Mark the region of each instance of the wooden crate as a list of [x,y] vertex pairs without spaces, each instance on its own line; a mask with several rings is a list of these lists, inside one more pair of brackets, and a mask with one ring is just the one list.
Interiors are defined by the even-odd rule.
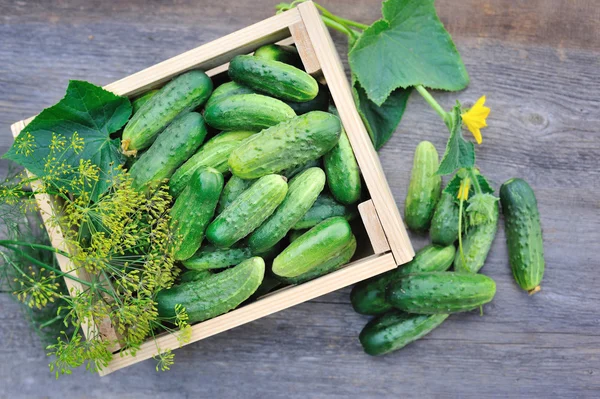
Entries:
[[[291,286],[265,296],[252,303],[215,318],[193,325],[190,343],[203,339],[331,292],[392,269],[411,260],[414,252],[375,151],[353,101],[351,90],[332,40],[313,3],[305,2],[295,8],[172,58],[108,85],[104,88],[120,95],[134,97],[153,88],[159,87],[175,76],[192,69],[202,69],[211,77],[226,71],[230,60],[236,55],[250,53],[260,46],[270,43],[295,44],[307,71],[328,86],[353,149],[371,199],[359,204],[358,209],[370,242],[359,243],[365,256],[349,264],[337,271],[298,286]],[[104,375],[154,356],[158,346],[161,350],[174,349],[181,347],[175,335],[164,334],[143,344],[135,356],[116,354],[108,366],[99,373]],[[49,195],[36,195],[44,223],[55,213],[56,207]],[[109,320],[83,329],[107,338],[114,338],[116,334]],[[64,251],[70,250],[65,245],[62,230],[47,225],[52,245]],[[85,274],[80,270],[75,270],[69,258],[57,254],[58,261],[62,270],[86,279]],[[33,118],[29,118],[11,125],[15,138]],[[78,282],[66,278],[67,288],[82,288]]]

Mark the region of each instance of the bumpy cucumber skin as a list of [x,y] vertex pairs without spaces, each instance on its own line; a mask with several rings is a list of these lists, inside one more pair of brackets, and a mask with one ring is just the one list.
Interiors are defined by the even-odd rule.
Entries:
[[386,290],[386,300],[394,307],[405,312],[419,314],[442,314],[469,311],[479,307],[491,301],[495,295],[496,287],[494,280],[484,275],[478,274],[454,272],[430,272],[426,273],[412,274],[390,283]]
[[212,138],[191,157],[189,155],[184,159],[188,159],[173,174],[169,181],[169,189],[172,196],[177,197],[184,189],[193,173],[202,167],[211,167],[224,174],[229,171],[227,162],[231,152],[241,144],[246,139],[255,133],[248,131],[233,131],[231,132],[223,132]]
[[302,62],[296,48],[292,46],[287,46],[272,44],[268,44],[259,48],[255,51],[253,55],[258,58],[277,61],[287,64],[292,65],[298,68],[302,68]]
[[259,179],[248,189],[243,192],[208,226],[206,234],[208,240],[216,246],[222,248],[231,246],[254,231],[272,214],[285,198],[288,188],[285,178],[279,175],[268,175]]
[[459,207],[456,203],[452,195],[448,193],[442,192],[440,200],[437,204],[431,221],[430,232],[431,241],[435,244],[442,245],[451,245],[457,240],[458,236]]
[[272,270],[275,275],[286,278],[295,277],[299,276],[312,270],[332,258],[336,256],[352,241],[353,237],[352,231],[347,221],[341,217],[335,217],[326,220],[317,225],[293,242],[278,255],[273,261]]
[[377,315],[383,313],[393,308],[386,300],[385,295],[386,288],[391,282],[410,274],[415,273],[445,271],[449,269],[454,259],[455,249],[453,245],[445,247],[441,247],[434,245],[428,245],[417,252],[413,260],[405,265],[402,265],[396,269],[357,284],[353,287],[350,297],[352,306],[357,313],[368,315]]
[[252,253],[248,247],[230,248],[217,248],[211,244],[203,246],[190,258],[182,262],[187,269],[194,270],[223,269],[238,264],[243,261],[252,257]]
[[325,220],[329,218],[338,216],[343,217],[348,221],[353,220],[356,216],[356,212],[348,207],[337,202],[333,197],[326,193],[322,193],[318,197],[314,204],[298,222],[294,225],[293,230],[299,230],[308,229],[313,227]]
[[233,175],[226,184],[222,193],[219,203],[217,212],[220,213],[232,203],[240,194],[251,186],[256,180],[254,179],[249,180],[243,179]]
[[194,281],[178,285],[166,290],[160,291],[157,295],[157,308],[159,316],[166,318],[175,318],[175,306],[179,304],[186,308],[190,323],[194,323],[209,319],[225,313],[235,308],[252,295],[260,285],[263,279],[265,271],[264,261],[259,257],[253,257],[232,268],[198,281]]
[[503,211],[509,259],[514,278],[520,287],[532,294],[540,290],[540,284],[544,274],[545,266],[542,231],[536,197],[532,189],[524,180],[515,178],[509,180],[502,185],[500,191],[500,198]]
[[139,190],[147,188],[151,183],[160,181],[169,178],[202,144],[206,136],[207,132],[202,116],[194,112],[190,112],[177,118],[160,134],[152,145],[131,167],[130,172],[133,187]]
[[293,166],[303,164],[311,160],[317,159],[333,148],[338,141],[341,131],[341,121],[334,115],[319,111],[313,111],[272,127],[250,137],[231,153],[229,160],[229,166],[233,174],[244,179],[257,178],[272,173],[276,173]]
[[291,167],[280,172],[280,174],[287,178],[289,180],[295,176],[308,169],[314,167],[321,167],[321,159],[316,159],[307,162],[307,163]]
[[463,237],[462,242],[464,257],[464,261],[459,251],[457,251],[454,262],[454,271],[463,272],[477,273],[483,266],[490,250],[497,231],[499,212],[498,206],[496,202],[494,216],[493,220],[486,224],[474,226],[467,229]]
[[192,281],[199,281],[204,279],[213,275],[212,271],[206,270],[188,270],[181,275],[179,281],[180,284]]
[[159,92],[159,89],[149,91],[132,102],[132,113],[134,114],[139,111],[144,104],[151,98]]
[[312,206],[323,189],[325,184],[325,174],[321,168],[310,168],[295,177],[289,182],[287,194],[284,200],[272,215],[249,236],[248,244],[253,252],[262,252],[273,246],[283,239],[288,232],[295,224]]
[[316,97],[310,101],[300,102],[286,101],[286,103],[294,110],[297,115],[302,115],[311,111],[327,111],[329,107],[329,103],[330,97],[329,92],[326,86],[319,84],[319,91]]
[[122,149],[126,154],[135,155],[137,151],[142,150],[150,146],[160,132],[166,127],[180,114],[200,106],[209,98],[213,88],[212,80],[202,71],[194,70],[181,75],[165,85],[160,91],[144,104],[141,108],[129,121],[124,130],[122,140]]
[[234,95],[243,94],[255,94],[256,92],[252,89],[248,87],[233,81],[222,84],[215,89],[208,100],[206,104],[205,108],[209,108],[214,104],[223,99]]
[[392,310],[372,320],[364,327],[359,336],[360,341],[366,354],[373,356],[383,355],[400,349],[426,335],[439,326],[450,315],[446,314],[424,315],[415,315],[409,314],[395,310]]
[[257,132],[278,124],[281,122],[294,118],[296,115],[292,108],[280,100],[270,97],[258,94],[238,94],[230,96],[224,98],[211,104],[210,107],[206,107],[204,115],[208,124],[212,127],[216,129],[228,131],[235,130],[249,130]]
[[424,231],[429,227],[435,208],[440,196],[441,188],[441,176],[435,174],[438,168],[439,158],[437,151],[431,142],[423,141],[416,147],[414,158],[410,182],[405,203],[405,221],[408,227],[415,231]]
[[258,91],[283,100],[299,102],[308,101],[313,99],[317,96],[319,89],[317,81],[311,76],[305,72],[293,66],[278,61],[246,55],[240,55],[233,58],[230,63],[228,72],[231,79]]
[[224,183],[222,174],[216,170],[211,168],[205,168],[195,172],[192,176],[188,185],[177,199],[171,210],[173,232],[176,237],[181,237],[181,242],[175,253],[175,260],[184,260],[190,258],[199,248],[204,237],[204,233],[210,221],[213,217]]
[[342,129],[338,144],[331,149],[323,158],[325,171],[327,176],[327,181],[329,189],[336,200],[343,204],[354,204],[360,199],[361,191],[361,180],[360,171],[351,146],[345,131]]
[[350,242],[334,256],[328,260],[309,271],[298,276],[286,278],[284,277],[278,277],[283,281],[290,284],[300,284],[314,279],[330,273],[336,270],[350,261],[356,251],[357,245],[355,237],[353,236]]

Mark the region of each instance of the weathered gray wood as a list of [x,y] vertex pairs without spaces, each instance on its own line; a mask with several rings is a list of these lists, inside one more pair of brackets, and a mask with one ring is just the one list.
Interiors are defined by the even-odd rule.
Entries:
[[[450,107],[456,98],[469,103],[486,93],[492,111],[482,146],[478,147],[478,164],[497,186],[512,176],[526,177],[536,191],[542,216],[548,268],[541,293],[530,298],[516,287],[509,272],[502,226],[483,271],[496,280],[499,293],[481,317],[477,312],[453,316],[429,336],[397,353],[379,359],[363,355],[356,336],[368,318],[353,313],[346,289],[176,351],[176,363],[168,373],[156,373],[150,360],[101,379],[80,371],[56,382],[47,369],[47,359],[36,335],[29,331],[16,303],[5,294],[0,294],[0,397],[245,397],[359,397],[364,398],[446,396],[457,397],[598,397],[600,393],[600,264],[596,253],[600,245],[600,109],[600,9],[595,1],[537,0],[462,1],[438,0],[439,13],[456,40],[471,76],[471,87],[459,94],[435,93],[444,106]],[[124,2],[24,2],[0,1],[0,152],[4,152],[11,143],[9,124],[59,100],[69,79],[85,79],[102,85],[271,15],[275,1],[148,2],[137,0]],[[412,96],[400,129],[379,154],[398,204],[402,207],[415,145],[426,138],[442,151],[447,135],[441,122],[417,95]],[[344,0],[322,2],[350,18],[369,22],[379,17],[379,0],[356,0],[350,8]],[[426,237],[413,236],[416,249],[426,244]],[[335,35],[341,53],[346,47],[343,39]]]

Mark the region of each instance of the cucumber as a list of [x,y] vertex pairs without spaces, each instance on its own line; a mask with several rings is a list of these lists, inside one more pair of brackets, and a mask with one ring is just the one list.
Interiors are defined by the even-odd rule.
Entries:
[[158,137],[149,149],[140,156],[139,160],[132,165],[130,172],[133,187],[139,190],[147,188],[151,183],[160,181],[169,178],[202,144],[206,136],[207,132],[202,116],[194,112],[190,112],[179,117],[170,124]]
[[325,220],[332,217],[339,216],[343,217],[348,221],[352,220],[356,217],[356,213],[354,210],[339,203],[330,195],[322,192],[318,197],[314,204],[300,220],[294,225],[293,229],[297,230],[308,229],[313,227]]
[[223,177],[221,173],[214,169],[210,168],[203,168],[195,172],[190,179],[189,183],[175,202],[171,210],[171,216],[172,230],[175,237],[180,237],[181,241],[175,252],[174,258],[177,260],[184,260],[190,258],[199,248],[202,242],[207,225],[213,217],[223,186]]
[[385,293],[386,287],[392,282],[412,273],[416,273],[440,271],[445,271],[451,266],[454,259],[455,249],[453,245],[445,247],[441,247],[434,245],[428,245],[417,252],[413,260],[406,264],[398,267],[398,268],[357,284],[353,287],[350,297],[353,308],[357,313],[368,315],[377,315],[386,312],[393,307],[385,300]]
[[229,166],[233,174],[244,179],[256,178],[283,170],[319,158],[333,148],[339,139],[341,128],[341,123],[338,117],[331,114],[319,111],[313,111],[267,129],[247,139],[231,153],[229,160]]
[[210,107],[219,101],[223,99],[234,95],[243,94],[255,94],[255,91],[248,87],[243,85],[236,82],[228,82],[218,86],[213,92],[207,102],[205,108],[209,108]]
[[253,179],[249,180],[242,179],[236,176],[232,176],[227,183],[224,188],[221,197],[219,201],[218,211],[216,212],[220,213],[232,203],[240,194],[251,186],[256,180]]
[[252,254],[249,248],[245,246],[230,248],[218,248],[209,244],[203,246],[190,258],[182,262],[187,269],[194,270],[223,269],[238,264],[243,261],[252,257]]
[[454,262],[454,271],[463,272],[477,273],[483,266],[496,235],[499,215],[498,205],[496,202],[495,207],[494,219],[488,223],[471,227],[467,229],[463,237],[462,244],[464,257],[457,251]]
[[441,176],[435,174],[438,168],[439,156],[433,144],[427,141],[423,141],[416,147],[414,158],[410,182],[405,203],[405,222],[410,229],[417,231],[424,231],[430,226],[430,222],[440,195],[441,187]]
[[412,342],[417,340],[428,334],[442,323],[449,316],[448,314],[418,315],[409,314],[395,310],[392,310],[372,320],[364,327],[359,336],[359,339],[364,350],[368,354],[374,356],[383,355],[400,349]]
[[168,83],[155,95],[142,106],[132,117],[124,129],[121,142],[123,152],[128,155],[136,155],[138,151],[148,148],[153,142],[159,133],[163,130],[181,113],[192,110],[204,104],[212,92],[213,86],[212,80],[202,71],[196,70],[182,74]]
[[430,236],[432,243],[440,245],[451,245],[457,240],[458,236],[459,207],[450,193],[442,192],[440,200],[437,204],[431,221],[430,232]]
[[281,175],[282,175],[288,179],[291,179],[298,174],[310,168],[315,167],[321,167],[321,163],[320,159],[316,159],[314,160],[308,161],[307,163],[294,166],[289,168],[282,171],[281,170]]
[[259,287],[249,299],[251,301],[259,298],[269,293],[282,286],[282,282],[272,275],[266,272],[261,284]]
[[311,76],[302,70],[290,65],[278,61],[246,55],[239,55],[231,59],[228,72],[232,80],[247,86],[255,90],[283,100],[299,102],[308,101],[313,99],[317,96],[319,88],[317,81]]
[[176,170],[169,181],[169,186],[170,192],[173,197],[177,197],[182,192],[193,173],[201,167],[211,167],[224,174],[229,171],[227,162],[231,152],[247,138],[255,133],[247,131],[233,131],[231,132],[223,132],[213,137],[192,156],[186,156],[187,161]]
[[283,102],[277,99],[258,94],[236,94],[212,103],[210,107],[206,107],[204,115],[208,124],[215,129],[230,131],[231,130],[243,130],[260,131],[296,116],[292,108]]
[[297,239],[306,232],[309,230],[307,229],[304,229],[300,230],[291,230],[288,235],[288,239],[289,243],[291,243]]
[[213,275],[212,271],[206,270],[189,270],[185,272],[180,276],[180,284],[192,281],[199,281]]
[[159,91],[160,90],[156,89],[155,90],[151,90],[136,99],[132,102],[132,113],[134,114],[139,111],[140,108],[151,98],[159,92]]
[[273,262],[272,270],[275,275],[286,278],[299,276],[303,274],[311,271],[320,265],[337,256],[342,252],[354,238],[349,224],[343,217],[335,217],[326,220],[317,225],[293,242],[276,257]]
[[494,280],[484,275],[467,273],[451,272],[430,272],[426,273],[412,274],[390,283],[386,290],[386,300],[394,307],[405,312],[419,314],[442,314],[469,311],[479,307],[491,301],[495,295],[496,287]]
[[356,251],[357,245],[355,237],[353,236],[350,242],[333,257],[309,271],[294,277],[278,277],[283,281],[290,284],[300,284],[330,273],[336,270],[350,261]]
[[326,86],[319,84],[319,90],[317,96],[313,99],[308,101],[302,102],[285,101],[295,112],[298,115],[302,115],[311,111],[327,111],[329,107],[329,103],[330,97],[329,92]]
[[159,291],[156,298],[158,314],[161,318],[174,319],[176,304],[184,307],[189,317],[189,323],[194,323],[209,319],[227,312],[235,308],[252,295],[260,285],[263,279],[265,271],[264,261],[259,257],[253,257],[232,268],[198,281],[193,281],[171,287],[170,289]]
[[250,235],[248,243],[252,251],[256,253],[264,251],[278,243],[304,214],[311,208],[325,184],[325,173],[319,168],[310,168],[292,179],[289,184],[287,194],[284,200],[274,213],[259,227]]
[[539,291],[545,268],[543,241],[540,219],[536,198],[532,189],[524,180],[515,178],[509,180],[502,185],[500,191],[500,198],[503,211],[509,259],[514,278],[520,287],[532,294]]
[[361,191],[361,180],[360,171],[351,146],[345,131],[342,129],[338,144],[331,149],[323,158],[325,171],[327,176],[328,187],[336,200],[343,204],[351,204],[355,203],[360,199]]
[[208,226],[206,234],[209,241],[218,247],[230,247],[237,242],[251,233],[265,221],[275,210],[284,199],[288,190],[288,186],[284,177],[277,175],[268,175],[259,179],[248,189],[241,194]]
[[278,61],[287,64],[292,65],[298,68],[302,68],[303,66],[301,59],[296,48],[292,46],[288,46],[272,44],[268,44],[261,47],[256,50],[253,55],[258,58],[262,59]]

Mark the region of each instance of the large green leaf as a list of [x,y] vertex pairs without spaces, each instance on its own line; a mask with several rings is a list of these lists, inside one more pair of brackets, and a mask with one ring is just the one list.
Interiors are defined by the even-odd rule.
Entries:
[[474,144],[464,139],[462,132],[461,105],[458,102],[451,112],[451,117],[447,122],[450,134],[443,157],[438,169],[437,174],[442,175],[451,174],[456,170],[462,168],[469,168],[474,166],[475,162],[475,155]]
[[434,5],[434,0],[388,0],[383,3],[382,10],[383,18],[366,29],[349,52],[350,67],[370,99],[376,104],[381,106],[392,92],[398,88],[407,88],[411,86],[420,85],[431,88],[454,91],[463,89],[468,85],[469,79],[466,69],[450,36],[437,16]]
[[[128,121],[132,110],[130,102],[127,98],[118,96],[90,83],[82,81],[70,81],[64,98],[53,106],[42,111],[20,134],[4,157],[12,160],[26,168],[37,176],[42,177],[49,173],[46,167],[54,156],[65,163],[67,172],[53,183],[60,188],[71,190],[80,160],[89,160],[100,168],[100,180],[87,190],[92,192],[92,199],[95,199],[109,187],[109,181],[117,166],[123,163],[124,159],[120,150],[120,139],[113,139],[109,136],[118,130]],[[83,139],[83,147],[75,151],[69,144],[78,137]],[[57,150],[52,137],[63,139],[66,144]],[[31,151],[23,151],[27,147]]]

